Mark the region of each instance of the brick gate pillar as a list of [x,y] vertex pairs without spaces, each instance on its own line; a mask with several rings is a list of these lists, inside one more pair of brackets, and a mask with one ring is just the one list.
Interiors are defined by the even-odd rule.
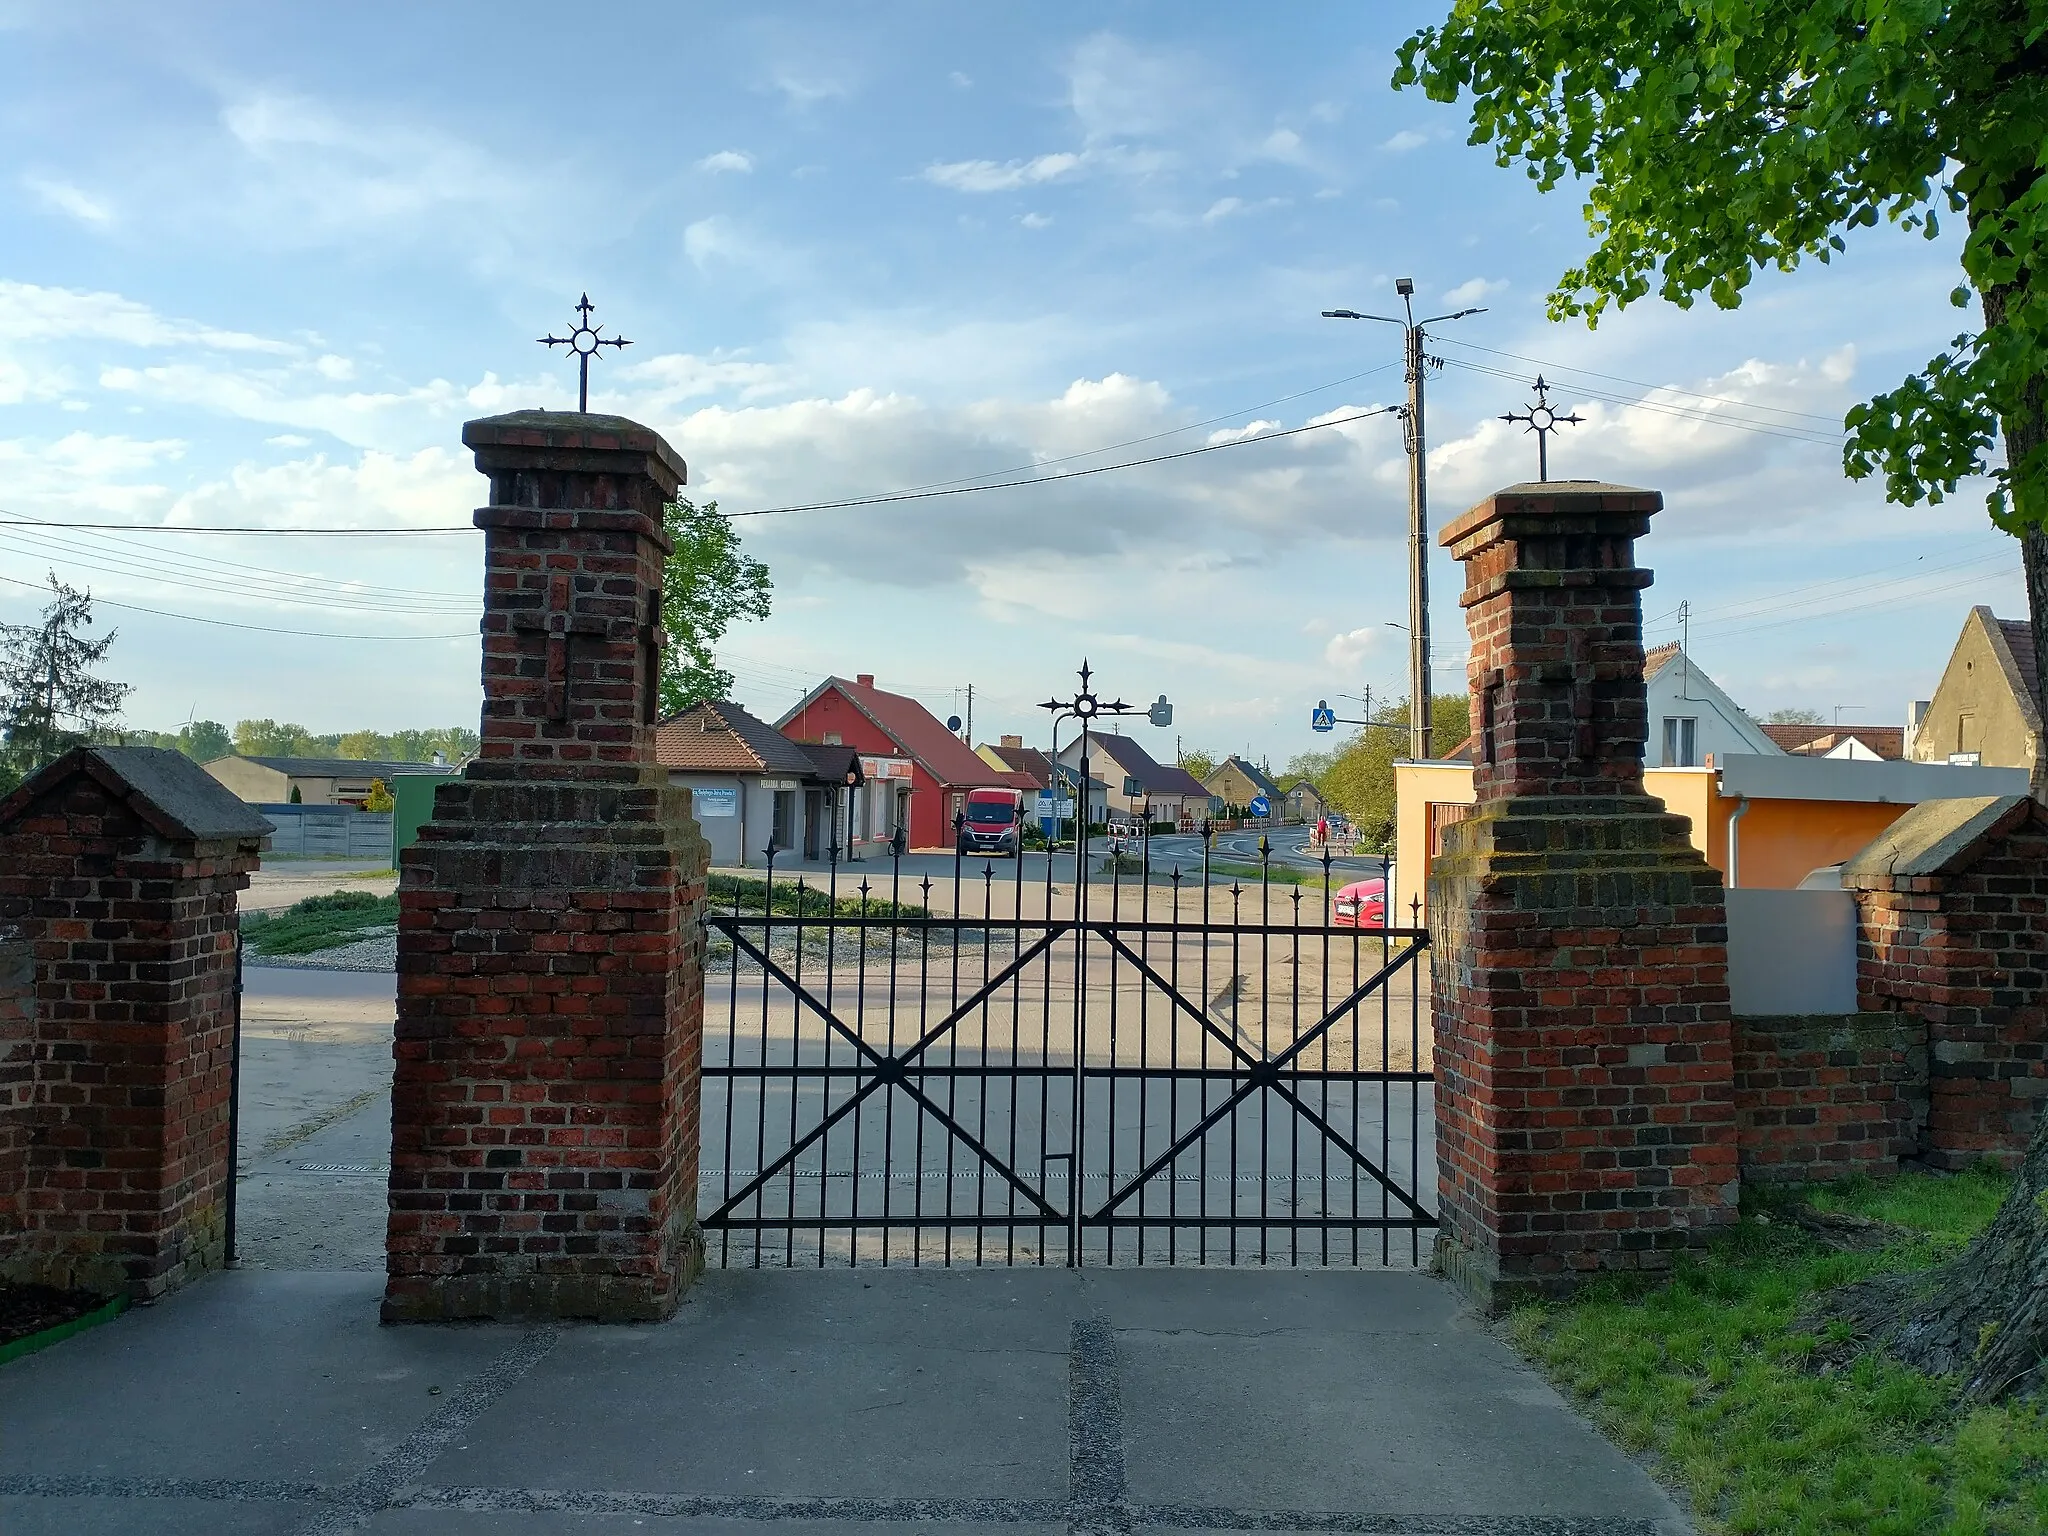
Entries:
[[182,754],[152,747],[82,747],[63,754],[0,801],[0,1114],[0,1182],[0,1279],[80,1286],[148,1301],[223,1263],[234,1154],[229,1135],[235,1045],[237,896],[257,864],[271,824]]
[[490,504],[474,514],[485,535],[482,747],[460,777],[437,787],[433,817],[401,859],[398,1001],[385,1321],[546,1316],[647,1321],[668,1315],[702,1259],[696,1208],[702,998],[701,909],[707,853],[683,790],[670,788],[654,757],[663,562],[662,506],[684,480],[684,463],[657,433],[624,419],[575,413],[522,412],[468,423],[463,437],[490,483]]
[[1580,481],[1517,485],[1492,495],[1446,527],[1441,539],[1465,565],[1476,804],[1469,818],[1450,827],[1428,879],[1437,1107],[1441,1269],[1490,1305],[1520,1291],[1564,1292],[1590,1271],[1665,1267],[1676,1251],[1735,1218],[1738,1183],[1723,883],[1687,838],[1688,823],[1643,791],[1647,727],[1639,592],[1652,581],[1632,552],[1663,500],[1658,493]]

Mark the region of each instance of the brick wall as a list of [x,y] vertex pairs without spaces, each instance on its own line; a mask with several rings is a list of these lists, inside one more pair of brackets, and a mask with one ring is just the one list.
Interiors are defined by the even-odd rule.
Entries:
[[1441,1267],[1485,1301],[1522,1291],[1564,1292],[1589,1271],[1657,1268],[1734,1218],[1738,1166],[1721,879],[1690,844],[1686,824],[1641,789],[1646,730],[1639,593],[1649,580],[1632,551],[1662,499],[1652,492],[1568,482],[1510,488],[1446,527],[1442,539],[1465,564],[1477,801],[1469,818],[1445,829],[1443,853],[1429,874]]
[[36,1014],[33,945],[10,930],[0,932],[0,1272],[4,1272],[13,1250],[21,1245],[27,1213],[28,1162],[35,1083]]
[[1734,1090],[1742,1177],[1767,1182],[1823,1182],[1856,1175],[1885,1176],[1898,1172],[1901,1159],[1917,1154],[1928,1105],[1928,1066],[1924,1032],[1915,1021],[1896,1014],[1867,1014],[1838,1017],[1738,1017],[1734,1022]]
[[[226,1207],[233,1160],[227,1132],[233,1064],[236,898],[257,863],[260,836],[206,840],[172,836],[110,777],[81,770],[76,752],[41,772],[10,799],[0,825],[0,925],[21,933],[34,958],[33,1090],[27,1109],[21,1223],[0,1268],[9,1275],[154,1297],[223,1262]],[[24,1026],[15,1022],[14,1063]]]
[[2048,1094],[2048,810],[2022,796],[1915,809],[1844,869],[1844,883],[1853,889],[1859,906],[1858,1005],[1862,1010],[1908,1016],[1923,1024],[1928,1055],[1929,1105],[1919,1151],[1935,1167],[1960,1168],[1986,1155],[2013,1166],[2023,1153]]
[[654,644],[664,554],[659,504],[676,490],[683,466],[655,433],[616,418],[522,413],[465,428],[495,498],[475,519],[486,532],[483,752],[460,779],[438,786],[433,817],[401,859],[397,1045],[385,1319],[395,1321],[461,1317],[659,1318],[671,1310],[701,1259],[695,1211],[702,1003],[701,906],[709,851],[688,814],[688,791],[671,787],[653,755]]

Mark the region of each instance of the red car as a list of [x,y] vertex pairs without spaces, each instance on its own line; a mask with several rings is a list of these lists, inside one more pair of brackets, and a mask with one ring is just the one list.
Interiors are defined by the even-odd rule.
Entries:
[[1348,884],[1336,892],[1333,898],[1332,927],[1381,928],[1386,926],[1386,883],[1382,878],[1374,877]]

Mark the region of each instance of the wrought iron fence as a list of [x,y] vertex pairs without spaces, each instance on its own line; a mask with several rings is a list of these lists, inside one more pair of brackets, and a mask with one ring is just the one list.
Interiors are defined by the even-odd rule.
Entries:
[[1349,927],[1332,918],[1332,863],[1305,877],[1262,856],[1256,881],[1215,875],[1205,841],[1198,861],[1156,860],[1149,837],[1093,872],[1086,844],[1074,856],[1081,879],[1058,881],[1049,857],[1042,878],[956,857],[949,880],[906,878],[900,856],[876,878],[835,863],[822,875],[725,885],[708,916],[700,1209],[713,1263],[723,1265],[1188,1263],[1417,1264],[1434,1223],[1429,1043],[1423,1020],[1427,934],[1415,928]]

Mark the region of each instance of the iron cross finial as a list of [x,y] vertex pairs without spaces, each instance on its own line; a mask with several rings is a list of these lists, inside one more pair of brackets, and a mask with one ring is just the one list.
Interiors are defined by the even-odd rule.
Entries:
[[1525,424],[1525,430],[1535,432],[1539,439],[1539,482],[1547,482],[1547,436],[1560,425],[1580,424],[1583,420],[1575,413],[1560,416],[1549,404],[1547,399],[1548,385],[1540,374],[1533,383],[1537,399],[1525,414],[1508,413],[1499,418],[1507,422]]
[[551,334],[538,339],[539,343],[551,347],[561,345],[570,347],[577,357],[579,365],[579,412],[588,412],[588,363],[599,347],[607,346],[618,348],[633,344],[626,338],[606,338],[601,336],[602,326],[589,324],[593,307],[585,291],[575,307],[580,321],[567,337],[559,337]]

